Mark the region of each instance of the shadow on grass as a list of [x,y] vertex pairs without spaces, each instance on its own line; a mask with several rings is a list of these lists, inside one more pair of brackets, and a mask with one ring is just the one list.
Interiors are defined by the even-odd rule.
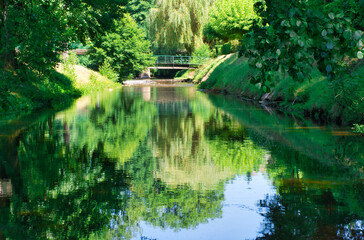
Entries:
[[26,114],[32,111],[41,109],[60,110],[72,105],[73,100],[81,96],[81,92],[74,87],[73,81],[64,75],[59,73],[54,70],[50,71],[49,74],[40,76],[33,71],[25,70],[18,70],[15,72],[2,72],[0,76],[0,113],[8,115],[15,114]]

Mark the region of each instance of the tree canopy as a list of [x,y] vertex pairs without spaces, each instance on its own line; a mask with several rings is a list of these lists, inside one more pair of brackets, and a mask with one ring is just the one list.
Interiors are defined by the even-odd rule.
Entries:
[[115,30],[106,33],[93,47],[91,56],[97,65],[102,65],[106,60],[116,71],[120,77],[124,77],[130,74],[136,74],[144,70],[149,65],[153,63],[152,53],[150,49],[150,42],[146,40],[144,32],[140,29],[132,17],[127,14],[122,19],[115,21]]
[[152,9],[150,13],[148,27],[150,35],[153,41],[155,51],[161,53],[173,53],[186,51],[191,54],[194,49],[202,44],[203,40],[202,30],[208,16],[208,12],[213,0],[158,0],[156,3],[156,7]]
[[23,0],[15,1],[0,1],[0,4],[0,69],[16,69],[22,67],[41,73],[46,73],[55,66],[59,59],[59,53],[68,49],[68,43],[78,40],[83,41],[88,38],[93,39],[98,38],[102,32],[112,27],[113,20],[121,16],[124,11],[122,7],[128,2],[125,0],[106,0],[96,1],[78,0],[74,1],[68,0],[43,1],[41,0],[27,1]]
[[223,0],[221,1],[217,1],[211,9],[209,14],[209,18],[207,23],[204,27],[204,35],[210,40],[215,38],[220,39],[226,40],[233,39],[238,39],[242,37],[246,32],[248,32],[253,22],[253,20],[258,18],[257,14],[254,11],[254,0]]

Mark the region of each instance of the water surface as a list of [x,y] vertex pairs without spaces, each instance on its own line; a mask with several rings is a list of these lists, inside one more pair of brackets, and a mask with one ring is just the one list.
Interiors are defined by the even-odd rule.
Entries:
[[120,90],[96,94],[79,99],[70,109],[54,114],[38,114],[18,119],[0,119],[0,239],[167,239],[364,239],[364,139],[345,129],[333,126],[317,126],[306,120],[277,114],[232,98],[202,93],[187,85],[135,86]]

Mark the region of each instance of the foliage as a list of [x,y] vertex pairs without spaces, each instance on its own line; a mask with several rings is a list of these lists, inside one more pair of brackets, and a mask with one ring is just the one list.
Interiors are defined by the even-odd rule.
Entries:
[[155,0],[130,0],[127,5],[126,7],[126,11],[134,18],[137,24],[141,27],[146,27],[145,25],[151,8],[155,6],[154,5]]
[[69,104],[73,98],[80,95],[79,91],[72,86],[76,76],[72,73],[72,67],[66,67],[69,71],[68,75],[73,79],[68,79],[60,74],[55,73],[54,69],[58,63],[62,61],[60,54],[70,49],[72,42],[85,42],[86,39],[95,40],[104,31],[113,27],[113,19],[121,15],[123,11],[121,7],[125,5],[125,0],[102,0],[98,1],[78,0],[63,0],[45,1],[41,0],[27,1],[23,0],[13,1],[13,0],[0,1],[0,69],[1,81],[5,84],[1,84],[1,102],[0,111],[16,111],[36,109],[43,107],[58,107]]
[[130,15],[125,15],[121,20],[115,21],[115,30],[107,33],[101,38],[100,42],[94,45],[91,51],[90,55],[94,61],[98,66],[102,65],[105,61],[109,63],[113,69],[117,72],[120,78],[126,77],[131,74],[136,75],[154,62],[152,56],[150,49],[150,45],[149,41],[145,39],[145,35]]
[[362,58],[362,52],[358,49],[363,46],[362,37],[362,32],[353,28],[351,20],[341,11],[335,13],[331,12],[322,12],[308,8],[306,2],[289,1],[282,3],[281,1],[269,0],[264,4],[260,2],[255,4],[256,11],[262,19],[263,27],[260,27],[258,22],[254,24],[251,32],[249,32],[243,42],[242,53],[250,58],[250,64],[261,70],[260,74],[256,80],[261,83],[265,92],[270,92],[274,86],[278,76],[283,78],[287,74],[296,80],[302,81],[311,70],[314,63],[316,64],[321,73],[332,79],[343,70],[343,62],[348,56]]
[[110,64],[106,61],[99,67],[99,71],[101,75],[106,77],[112,81],[115,82],[119,81],[118,80],[118,75],[113,69]]
[[354,129],[352,130],[356,133],[364,134],[364,125],[354,124],[352,129]]
[[[317,121],[324,122],[331,121],[346,125],[354,123],[364,123],[364,105],[362,98],[364,95],[364,83],[362,80],[364,76],[364,65],[359,65],[350,72],[342,75],[333,81],[329,81],[326,77],[322,75],[318,69],[314,69],[307,74],[307,78],[303,82],[294,81],[289,77],[284,78],[277,81],[272,93],[266,101],[273,106],[298,116],[302,116],[311,117]],[[239,58],[233,55],[214,69],[207,80],[199,85],[200,88],[213,90],[232,94],[251,99],[259,100],[264,94],[263,89],[259,87],[259,84],[253,84],[254,80],[259,73],[258,69],[250,67],[247,59],[243,57]],[[203,66],[199,71],[206,70]]]
[[156,3],[156,8],[151,9],[148,22],[149,33],[153,43],[154,52],[164,54],[168,53],[173,54],[180,52],[186,51],[190,54],[202,44],[202,28],[207,19],[208,11],[213,0],[158,0]]
[[[344,9],[345,9],[344,13],[347,18],[351,19],[354,28],[359,30],[364,31],[364,14],[362,10],[363,8],[364,10],[364,1],[362,0],[335,0],[330,2],[324,6],[325,10],[325,12],[340,12]],[[310,4],[310,2],[307,3]],[[320,7],[322,6],[317,6]]]
[[77,77],[75,70],[75,66],[77,63],[77,56],[75,52],[69,52],[69,53],[63,56],[62,66],[63,74],[64,74],[73,82],[75,82]]
[[198,48],[193,51],[192,56],[195,57],[201,57],[208,58],[212,57],[213,54],[211,50],[207,44],[202,44],[202,45],[198,47]]
[[256,1],[252,0],[224,0],[220,1],[216,1],[210,11],[208,21],[204,27],[203,33],[209,40],[218,39],[226,41],[233,39],[240,39],[244,34],[248,32],[254,20],[258,18],[257,14],[254,11],[253,3]]
[[77,61],[78,59],[77,64],[85,67],[90,68],[93,66],[93,62],[91,60],[89,55],[87,53],[86,55],[82,55],[78,56]]
[[1,16],[0,19],[0,51],[1,69],[13,70],[18,68],[31,70],[40,75],[48,74],[59,60],[59,53],[64,51],[69,47],[66,43],[78,40],[83,41],[88,38],[95,39],[99,33],[112,27],[112,19],[120,15],[122,11],[121,6],[125,5],[124,0],[111,0],[93,1],[79,0],[75,1],[67,0],[45,1],[37,0],[29,2],[29,1],[22,0],[20,1],[3,1],[0,5]]

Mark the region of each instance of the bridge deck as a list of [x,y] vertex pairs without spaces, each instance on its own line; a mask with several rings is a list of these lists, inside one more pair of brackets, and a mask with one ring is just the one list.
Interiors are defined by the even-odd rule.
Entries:
[[149,67],[149,69],[161,69],[159,70],[166,69],[174,69],[178,70],[193,69],[197,68],[197,66],[156,66],[154,67]]
[[209,59],[209,58],[190,56],[178,56],[162,55],[158,55],[154,57],[156,57],[156,61],[155,66],[151,67],[153,68],[160,69],[173,69],[171,68],[160,68],[163,67],[177,67],[174,69],[187,69],[181,67],[195,68],[201,65]]

